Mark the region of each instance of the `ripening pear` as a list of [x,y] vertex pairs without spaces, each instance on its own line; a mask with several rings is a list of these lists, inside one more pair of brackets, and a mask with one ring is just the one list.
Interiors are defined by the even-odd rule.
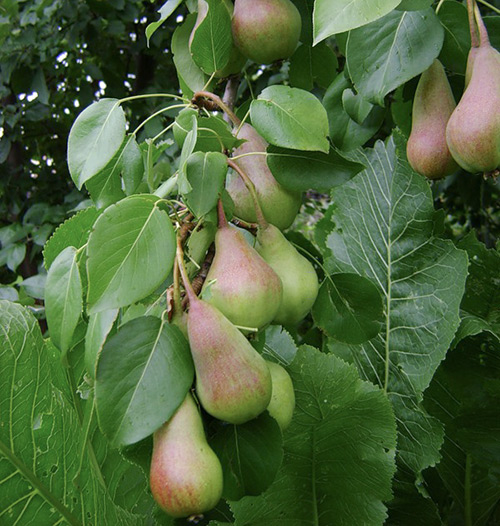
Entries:
[[282,296],[282,282],[276,273],[247,241],[242,233],[234,227],[229,225],[225,217],[221,202],[219,202],[219,227],[215,239],[215,256],[203,287],[202,292],[203,299],[221,311],[233,324],[249,329],[260,329],[272,322],[280,307]]
[[223,474],[220,461],[207,442],[200,413],[190,393],[188,395],[169,421],[154,433],[154,442],[150,473],[151,492],[155,500],[164,511],[173,517],[184,517],[203,513],[215,507],[221,498],[223,486]]
[[448,122],[446,133],[448,146],[456,162],[463,168],[472,173],[481,172],[485,173],[493,171],[500,166],[500,53],[490,45],[487,32],[478,10],[476,10],[480,37],[480,45],[472,51],[473,55],[469,57],[468,67],[470,78],[464,94]]
[[263,258],[274,270],[281,280],[283,287],[283,296],[281,304],[273,321],[274,324],[288,325],[297,323],[305,317],[312,307],[317,297],[319,289],[318,278],[313,266],[305,257],[301,255],[285,237],[278,228],[270,224],[264,224],[260,223],[257,235],[258,244],[257,249]]
[[282,431],[283,431],[290,425],[295,407],[295,396],[293,384],[289,374],[282,366],[273,362],[267,362],[271,374],[272,382],[272,394],[271,401],[267,409],[272,417],[277,421]]
[[294,4],[289,0],[235,0],[234,14],[232,22],[232,31],[235,44],[244,56],[260,64],[270,64],[278,60],[290,57],[297,47],[301,32],[301,16]]
[[[293,222],[299,210],[302,200],[301,193],[287,190],[276,181],[267,164],[266,156],[258,154],[243,157],[234,161],[248,176],[256,188],[260,205],[267,220],[282,230],[288,228]],[[240,177],[236,174],[230,174],[227,179],[226,188],[235,205],[234,215],[245,221],[256,222],[256,214],[251,195]],[[254,152],[266,153],[267,143],[250,124],[243,124],[237,136],[242,139],[247,141],[234,151],[233,157]]]
[[[246,59],[240,52],[237,47],[233,43],[229,60],[227,64],[221,69],[217,70],[214,74],[214,78],[224,78],[239,73],[245,64],[246,63]],[[189,39],[189,48],[191,52],[191,46],[194,36],[196,30],[200,25],[202,23],[208,12],[208,5],[206,1],[202,0],[198,0],[198,13],[197,18]],[[222,1],[232,18],[234,7],[230,0],[222,0]]]
[[413,169],[420,174],[430,179],[440,179],[459,169],[448,148],[446,140],[446,128],[448,121],[456,106],[452,91],[442,65],[436,58],[430,68],[422,74],[418,84],[413,103],[412,129],[407,144],[407,154],[409,162]]

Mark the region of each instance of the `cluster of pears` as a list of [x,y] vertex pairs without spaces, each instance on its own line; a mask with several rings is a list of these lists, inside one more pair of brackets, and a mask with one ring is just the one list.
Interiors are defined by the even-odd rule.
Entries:
[[480,172],[487,173],[492,172],[500,166],[500,53],[491,46],[486,28],[476,5],[469,0],[469,15],[475,18],[479,31],[479,40],[475,32],[475,21],[471,20],[472,47],[469,54],[466,73],[465,92],[457,106],[443,67],[439,61],[435,60],[429,69],[423,73],[419,81],[414,99],[412,128],[407,147],[408,160],[415,171],[431,179],[439,179],[457,170],[459,166],[472,173]]
[[[199,298],[195,292],[185,271],[182,248],[178,246],[178,262],[190,308],[186,315],[186,331],[196,372],[196,396],[204,410],[217,419],[237,425],[250,421],[267,410],[283,431],[290,425],[295,405],[295,398],[292,380],[284,368],[266,360],[254,349],[245,334],[265,328],[271,323],[294,324],[306,316],[316,299],[319,286],[315,269],[289,242],[271,219],[282,225],[289,226],[298,210],[300,196],[288,196],[287,191],[272,182],[260,162],[253,166],[246,157],[231,164],[246,184],[248,195],[240,189],[233,193],[236,208],[245,216],[245,209],[258,223],[256,240],[251,244],[243,232],[227,222],[221,199],[218,204],[218,227],[215,239],[215,256]],[[150,477],[152,494],[160,506],[171,516],[180,517],[203,513],[214,507],[222,496],[223,478],[220,461],[208,444],[204,431],[202,419],[192,395],[188,395],[172,418],[155,432]],[[273,209],[273,200],[291,202],[287,209],[285,219]],[[249,135],[249,142],[261,140],[253,128],[247,126],[244,133]],[[248,196],[253,203],[253,210],[246,208]],[[228,188],[239,186],[233,181],[228,183]],[[259,150],[265,149],[265,144],[258,144]],[[266,218],[263,207],[270,212]],[[251,181],[256,180],[259,191]],[[242,163],[249,174],[242,169]]]
[[[221,0],[232,18],[232,30],[233,44],[228,64],[223,68],[215,72],[215,78],[222,78],[239,73],[248,59],[261,64],[270,64],[278,60],[289,58],[295,50],[298,44],[301,32],[301,15],[291,0],[235,0],[234,6],[231,0]],[[189,43],[190,49],[195,31],[206,17],[208,10],[208,3],[204,0],[198,0],[198,16],[190,37]]]

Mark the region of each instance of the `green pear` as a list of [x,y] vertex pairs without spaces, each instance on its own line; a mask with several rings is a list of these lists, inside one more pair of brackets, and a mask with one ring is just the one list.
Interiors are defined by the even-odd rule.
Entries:
[[439,179],[459,169],[448,148],[446,140],[446,128],[448,121],[456,106],[452,91],[442,65],[436,58],[430,68],[422,74],[418,84],[413,104],[412,128],[407,145],[407,156],[410,164],[415,171],[430,179]]
[[203,513],[215,507],[221,498],[223,486],[223,474],[220,462],[216,455],[207,442],[200,413],[190,393],[188,393],[185,399],[170,420],[154,433],[154,442],[150,473],[150,485],[152,494],[155,500],[164,511],[173,517],[184,517]]
[[202,290],[202,298],[221,311],[233,324],[249,329],[260,329],[270,323],[276,315],[280,307],[282,296],[282,282],[276,273],[247,241],[241,231],[231,226],[227,223],[221,203],[219,203],[219,227],[215,239],[215,256]]
[[319,289],[318,277],[311,263],[296,250],[280,231],[273,225],[260,223],[257,235],[258,244],[257,249],[263,258],[280,278],[283,286],[283,296],[281,304],[275,317],[273,323],[284,325],[295,324],[304,318],[312,307],[317,297]]
[[278,60],[290,57],[297,47],[301,32],[301,16],[294,4],[289,0],[235,0],[234,14],[232,22],[232,31],[235,44],[244,56],[260,64],[270,64]]
[[[241,71],[247,60],[233,43],[229,60],[225,66],[214,73],[214,78],[225,78],[231,75],[235,75]],[[197,18],[189,39],[189,47],[190,51],[195,32],[205,18],[208,12],[208,5],[206,1],[202,0],[198,0],[198,13]],[[232,17],[234,8],[233,4],[228,0],[222,0],[230,15]]]
[[[250,124],[244,124],[236,137],[247,141],[234,151],[233,157],[251,153],[257,153],[257,155],[248,155],[234,161],[248,176],[255,186],[260,205],[267,220],[282,230],[288,228],[293,222],[299,210],[302,200],[301,193],[287,190],[277,182],[267,165],[266,156],[261,154],[266,152],[267,146],[266,142]],[[251,195],[244,183],[238,175],[233,173],[229,175],[227,179],[226,188],[235,205],[234,215],[245,221],[256,222],[256,214]]]
[[295,396],[293,384],[289,374],[283,367],[273,362],[267,362],[271,374],[272,382],[272,392],[271,401],[267,409],[270,414],[277,422],[283,432],[290,425],[295,407]]
[[486,28],[477,9],[476,18],[478,24],[480,36],[480,46],[474,52],[469,70],[471,70],[469,83],[459,103],[450,118],[447,127],[446,134],[448,146],[456,162],[463,168],[472,173],[481,172],[486,173],[491,172],[500,167],[500,53],[490,45]]

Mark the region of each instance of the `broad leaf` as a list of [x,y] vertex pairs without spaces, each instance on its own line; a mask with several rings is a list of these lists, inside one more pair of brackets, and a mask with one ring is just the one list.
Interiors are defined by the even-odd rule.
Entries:
[[168,215],[157,206],[153,199],[146,196],[131,196],[106,209],[96,222],[88,243],[88,279],[89,283],[88,302],[90,306],[90,313],[126,306],[142,299],[152,292],[166,279],[172,268],[175,255],[175,235]]
[[145,32],[147,40],[149,47],[149,42],[151,38],[154,33],[162,24],[175,10],[182,2],[184,0],[167,0],[163,5],[158,11],[160,18],[159,20],[151,23],[147,26]]
[[126,126],[125,115],[117,99],[101,99],[82,111],[71,128],[68,140],[68,165],[71,176],[77,188],[81,189],[84,183],[99,173],[111,160],[119,150],[124,140]]
[[163,322],[155,317],[141,317],[133,320],[121,327],[116,334],[106,341],[98,360],[96,375],[96,401],[100,428],[112,443],[118,447],[138,442],[151,434],[169,419],[183,400],[193,381],[194,367],[187,342],[178,328]]
[[[391,400],[399,423],[398,449],[401,461],[414,473],[438,461],[442,435],[441,425],[420,408],[422,396],[449,347],[459,323],[459,308],[467,273],[467,258],[464,252],[456,249],[451,242],[434,237],[434,208],[428,182],[412,170],[404,159],[398,156],[393,138],[386,145],[377,141],[375,148],[352,156],[366,165],[366,170],[347,183],[332,192],[332,221],[335,227],[326,240],[325,265],[330,273],[356,273],[374,282],[383,298],[384,308],[383,330],[376,337],[361,345],[330,345],[330,349],[356,364],[362,376],[383,388]],[[399,151],[403,152],[407,146],[397,137]]]
[[64,353],[70,348],[74,332],[81,316],[83,307],[82,290],[82,283],[78,266],[77,255],[77,250],[70,246],[63,250],[54,261],[48,272],[45,290],[45,304],[47,320],[52,342]]
[[89,321],[85,338],[85,367],[87,372],[91,378],[95,379],[95,371],[97,363],[97,358],[106,340],[112,329],[118,315],[120,309],[113,309],[102,311],[89,315]]
[[467,10],[465,5],[455,1],[446,1],[442,5],[438,15],[445,32],[445,36],[442,49],[439,58],[445,67],[456,73],[465,75],[468,54],[471,46],[471,42]]
[[306,90],[312,90],[314,83],[323,88],[327,88],[337,75],[338,61],[334,51],[325,43],[321,43],[314,47],[304,44],[300,45],[290,59],[290,84],[294,87],[300,88]]
[[246,497],[237,503],[231,503],[237,526],[264,524],[268,526],[301,526],[314,523],[319,526],[332,526],[332,517],[336,526],[381,526],[387,513],[383,502],[391,499],[391,480],[395,469],[394,454],[396,443],[395,421],[389,402],[382,392],[371,384],[360,380],[354,367],[333,356],[326,355],[313,348],[301,348],[289,369],[296,391],[296,408],[294,418],[285,436],[285,455],[282,467],[271,487],[261,497]]
[[328,120],[325,110],[317,98],[310,93],[299,89],[285,86],[272,86],[263,90],[259,97],[251,103],[251,117],[253,125],[266,141],[273,145],[293,149],[312,151],[321,151],[327,153],[329,149],[328,137]]
[[266,412],[255,419],[242,425],[228,425],[219,423],[216,431],[209,441],[221,462],[224,474],[224,484],[223,497],[229,500],[238,500],[247,495],[260,495],[271,485],[282,462],[283,456],[283,442],[282,435],[278,423]]
[[[71,393],[60,363],[60,357],[54,346],[45,345],[37,321],[29,312],[18,305],[0,300],[0,364],[2,372],[0,379],[0,460],[1,500],[0,519],[4,524],[69,524],[73,526],[88,526],[98,524],[114,524],[124,526],[143,526],[145,518],[124,511],[112,503],[110,491],[89,448],[80,449],[82,431],[77,413],[69,401]],[[122,469],[115,466],[115,473],[123,474]]]
[[314,43],[316,44],[329,36],[356,28],[367,24],[382,17],[394,9],[402,0],[316,0],[315,3],[313,19],[314,21]]
[[272,325],[265,330],[265,341],[263,349],[263,356],[272,358],[270,359],[285,366],[290,365],[293,361],[297,352],[297,346],[290,334],[280,326]]
[[320,152],[307,152],[299,150],[291,150],[270,146],[268,150],[267,163],[277,181],[286,188],[300,192],[312,189],[325,192],[348,181],[363,169],[363,165],[345,158],[336,149],[331,149],[327,154]]
[[422,11],[394,11],[365,27],[350,31],[347,44],[347,63],[349,74],[356,88],[366,99],[382,106],[384,105],[384,97],[390,92],[427,69],[439,54],[444,40],[444,30],[433,10],[429,9]]

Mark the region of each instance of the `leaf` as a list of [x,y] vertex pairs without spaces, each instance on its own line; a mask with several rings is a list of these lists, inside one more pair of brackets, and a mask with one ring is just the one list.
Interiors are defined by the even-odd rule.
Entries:
[[265,330],[265,342],[263,350],[263,356],[272,358],[273,361],[285,366],[290,365],[293,361],[297,352],[297,346],[293,339],[287,331],[280,326],[272,325]]
[[300,45],[290,59],[290,69],[289,74],[290,80],[290,84],[294,87],[300,88],[308,91],[312,90],[315,83],[320,87],[327,88],[334,79],[337,73],[338,61],[334,51],[325,43],[320,43],[314,47],[304,44]]
[[71,176],[77,188],[81,189],[84,183],[99,173],[111,160],[119,150],[124,140],[126,126],[125,115],[117,99],[102,99],[83,110],[73,124],[69,134],[68,143],[68,165]]
[[144,175],[144,165],[142,155],[134,135],[129,135],[126,142],[123,152],[122,173],[124,187],[126,195],[130,195],[135,193]]
[[64,353],[70,348],[74,332],[81,316],[83,307],[82,294],[82,284],[78,267],[77,256],[77,250],[70,246],[63,250],[57,257],[48,271],[45,290],[45,304],[47,320],[51,339],[56,346]]
[[342,103],[345,110],[349,117],[357,123],[361,125],[368,116],[373,108],[373,105],[367,101],[360,95],[355,93],[352,89],[346,89],[342,94]]
[[[1,520],[11,524],[69,524],[73,526],[96,524],[113,524],[125,526],[141,526],[145,518],[123,511],[113,503],[107,486],[102,484],[102,477],[88,449],[80,450],[81,427],[75,410],[68,401],[71,394],[55,346],[45,345],[36,319],[25,308],[13,303],[0,300],[0,362],[2,369],[0,380],[0,477],[2,481],[1,498]],[[117,474],[122,469],[115,466]],[[78,475],[78,485],[73,482]]]
[[192,191],[192,187],[187,179],[186,170],[187,161],[194,151],[197,140],[197,119],[193,114],[191,117],[191,129],[187,134],[183,144],[179,161],[179,176],[177,185],[179,192],[184,195]]
[[395,422],[389,402],[382,392],[369,383],[360,381],[354,367],[331,355],[326,355],[312,348],[302,347],[289,369],[296,391],[296,409],[294,417],[285,437],[285,455],[283,464],[272,486],[261,497],[246,497],[236,503],[230,503],[238,526],[264,524],[268,526],[301,526],[312,523],[323,526],[332,526],[332,517],[339,526],[360,526],[381,525],[387,513],[383,501],[391,500],[391,480],[395,469],[394,452],[396,444]]
[[383,106],[385,96],[399,86],[426,70],[440,53],[444,38],[444,30],[433,10],[429,9],[421,11],[393,11],[382,18],[362,28],[350,31],[347,44],[347,64],[349,73],[357,92],[369,101]]
[[99,356],[96,374],[96,398],[98,419],[101,430],[115,446],[123,446],[135,443],[150,435],[170,418],[183,400],[193,381],[194,367],[187,342],[177,327],[164,323],[156,317],[143,317],[134,319],[121,327],[105,344]]
[[220,196],[224,188],[225,179],[228,171],[227,159],[224,154],[216,152],[207,152],[209,153],[195,152],[187,159],[186,166],[186,177],[193,190],[184,196],[187,205],[194,215],[198,218],[206,214],[215,207]]
[[81,248],[88,240],[91,229],[100,213],[93,206],[80,211],[67,220],[58,227],[45,245],[43,253],[45,268],[48,270],[59,253],[69,246],[73,246],[77,249]]
[[223,492],[223,497],[228,500],[238,500],[247,495],[259,495],[271,485],[282,462],[283,456],[283,440],[279,426],[275,420],[266,412],[255,419],[242,425],[228,425],[220,424],[209,442],[222,464],[224,477]]
[[229,11],[224,2],[219,0],[202,0],[206,7],[201,7],[202,3],[198,2],[198,9],[208,9],[200,24],[196,29],[194,33],[190,48],[193,58],[196,63],[205,73],[210,74],[222,69],[228,64],[233,47],[233,43],[231,31],[231,19]]
[[327,112],[329,123],[330,137],[334,145],[338,148],[344,151],[349,151],[359,147],[366,143],[378,130],[382,124],[385,114],[384,109],[378,106],[373,107],[362,124],[359,124],[348,115],[342,103],[344,91],[351,88],[351,84],[344,74],[339,74],[326,92],[323,100],[323,104]]
[[85,369],[91,378],[95,379],[95,372],[97,363],[97,359],[108,336],[111,332],[114,324],[118,316],[119,309],[112,309],[89,315],[89,321],[85,338]]
[[382,327],[383,317],[383,306],[381,294],[373,282],[356,274],[335,274],[327,278],[321,286],[318,297],[312,311],[313,317],[317,325],[331,337],[341,342],[353,344],[363,343],[377,336]]
[[314,45],[332,35],[350,30],[370,23],[382,17],[394,9],[402,0],[370,0],[370,3],[363,0],[316,0],[315,4],[313,17],[314,29]]
[[308,152],[296,150],[290,150],[269,146],[267,159],[268,165],[277,181],[286,188],[300,192],[312,189],[325,192],[348,181],[364,168],[361,164],[351,161],[341,155],[338,151],[331,149],[327,154],[320,152]]
[[401,462],[415,473],[439,461],[439,450],[442,440],[442,429],[438,422],[427,415],[420,405],[422,396],[449,347],[459,323],[459,308],[467,273],[467,256],[449,241],[434,237],[434,211],[432,197],[428,182],[411,170],[404,158],[405,144],[399,135],[386,143],[376,142],[374,149],[351,155],[368,167],[352,180],[332,192],[332,223],[335,227],[326,240],[325,267],[331,273],[355,273],[374,282],[383,298],[384,308],[383,330],[368,342],[358,345],[329,345],[331,351],[356,364],[362,377],[376,383],[387,392],[399,423],[398,449]]
[[106,209],[96,222],[88,243],[88,273],[89,289],[88,293],[89,313],[126,306],[142,299],[151,293],[166,279],[172,268],[175,255],[175,235],[168,215],[158,207],[151,196],[131,196]]
[[434,0],[402,0],[400,4],[395,9],[402,10],[412,11],[417,10],[422,10],[430,7]]
[[285,148],[313,151],[321,151],[327,153],[329,149],[328,137],[328,122],[326,112],[317,98],[309,92],[285,86],[272,86],[263,90],[257,99],[251,102],[250,113],[253,125],[264,139],[271,144]]
[[160,15],[160,20],[150,23],[146,28],[145,32],[147,40],[148,48],[149,46],[150,40],[155,31],[159,28],[162,24],[175,10],[182,2],[184,0],[167,0],[163,5],[158,11]]

